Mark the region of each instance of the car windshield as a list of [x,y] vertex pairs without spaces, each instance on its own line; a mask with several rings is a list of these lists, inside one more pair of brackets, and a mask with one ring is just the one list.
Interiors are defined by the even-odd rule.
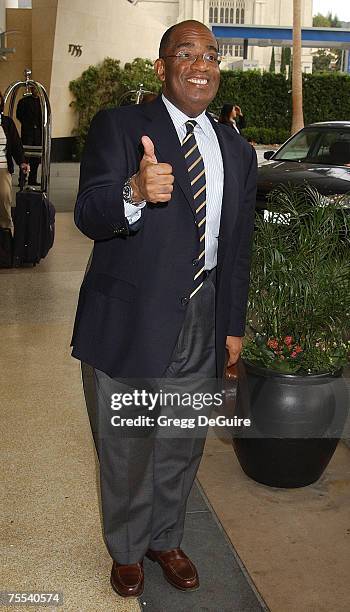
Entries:
[[273,160],[304,162],[329,165],[339,165],[350,166],[350,129],[343,128],[325,128],[316,127],[312,128],[306,128],[297,134],[273,156]]

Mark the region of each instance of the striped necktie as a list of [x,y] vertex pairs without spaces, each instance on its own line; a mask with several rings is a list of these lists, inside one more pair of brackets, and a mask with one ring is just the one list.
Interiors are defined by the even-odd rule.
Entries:
[[192,298],[199,290],[202,286],[205,275],[205,237],[206,215],[206,185],[205,170],[203,160],[199,150],[193,130],[197,124],[195,120],[188,120],[186,123],[186,135],[182,142],[182,149],[187,166],[195,205],[196,220],[199,234],[200,244],[198,260],[198,270],[194,277],[194,287],[189,297]]

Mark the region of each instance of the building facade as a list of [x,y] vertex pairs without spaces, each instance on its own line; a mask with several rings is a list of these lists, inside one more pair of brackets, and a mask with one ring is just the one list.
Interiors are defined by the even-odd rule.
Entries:
[[[7,56],[0,65],[0,87],[3,91],[11,81],[22,80],[25,67],[31,68],[35,79],[43,84],[49,93],[53,117],[53,138],[57,141],[71,137],[76,118],[70,106],[71,96],[68,86],[70,81],[80,76],[84,70],[108,57],[118,58],[122,64],[137,57],[156,59],[160,37],[169,26],[186,19],[196,19],[209,26],[221,24],[292,25],[292,0],[98,0],[13,0],[0,0],[3,17],[6,5],[6,22],[1,28],[14,31],[6,40],[7,47],[16,48],[16,52]],[[219,41],[224,58],[223,69],[231,68],[243,57],[243,45],[233,43],[229,39]],[[248,59],[260,69],[269,69],[272,48],[266,47],[248,47]],[[312,0],[303,0],[302,25],[312,26]],[[312,62],[309,50],[303,49],[303,71],[311,71]],[[276,69],[279,70],[280,48],[275,47]]]

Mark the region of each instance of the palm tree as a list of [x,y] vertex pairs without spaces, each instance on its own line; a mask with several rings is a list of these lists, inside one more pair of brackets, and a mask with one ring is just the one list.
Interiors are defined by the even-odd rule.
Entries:
[[303,108],[302,72],[301,61],[301,0],[293,0],[293,52],[292,75],[292,123],[291,134],[295,133],[304,127]]

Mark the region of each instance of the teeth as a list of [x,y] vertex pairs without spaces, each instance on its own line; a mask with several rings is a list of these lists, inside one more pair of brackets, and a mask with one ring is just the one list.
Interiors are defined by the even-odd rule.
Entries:
[[188,79],[188,81],[196,84],[207,84],[207,79],[201,79],[191,78],[193,79]]

